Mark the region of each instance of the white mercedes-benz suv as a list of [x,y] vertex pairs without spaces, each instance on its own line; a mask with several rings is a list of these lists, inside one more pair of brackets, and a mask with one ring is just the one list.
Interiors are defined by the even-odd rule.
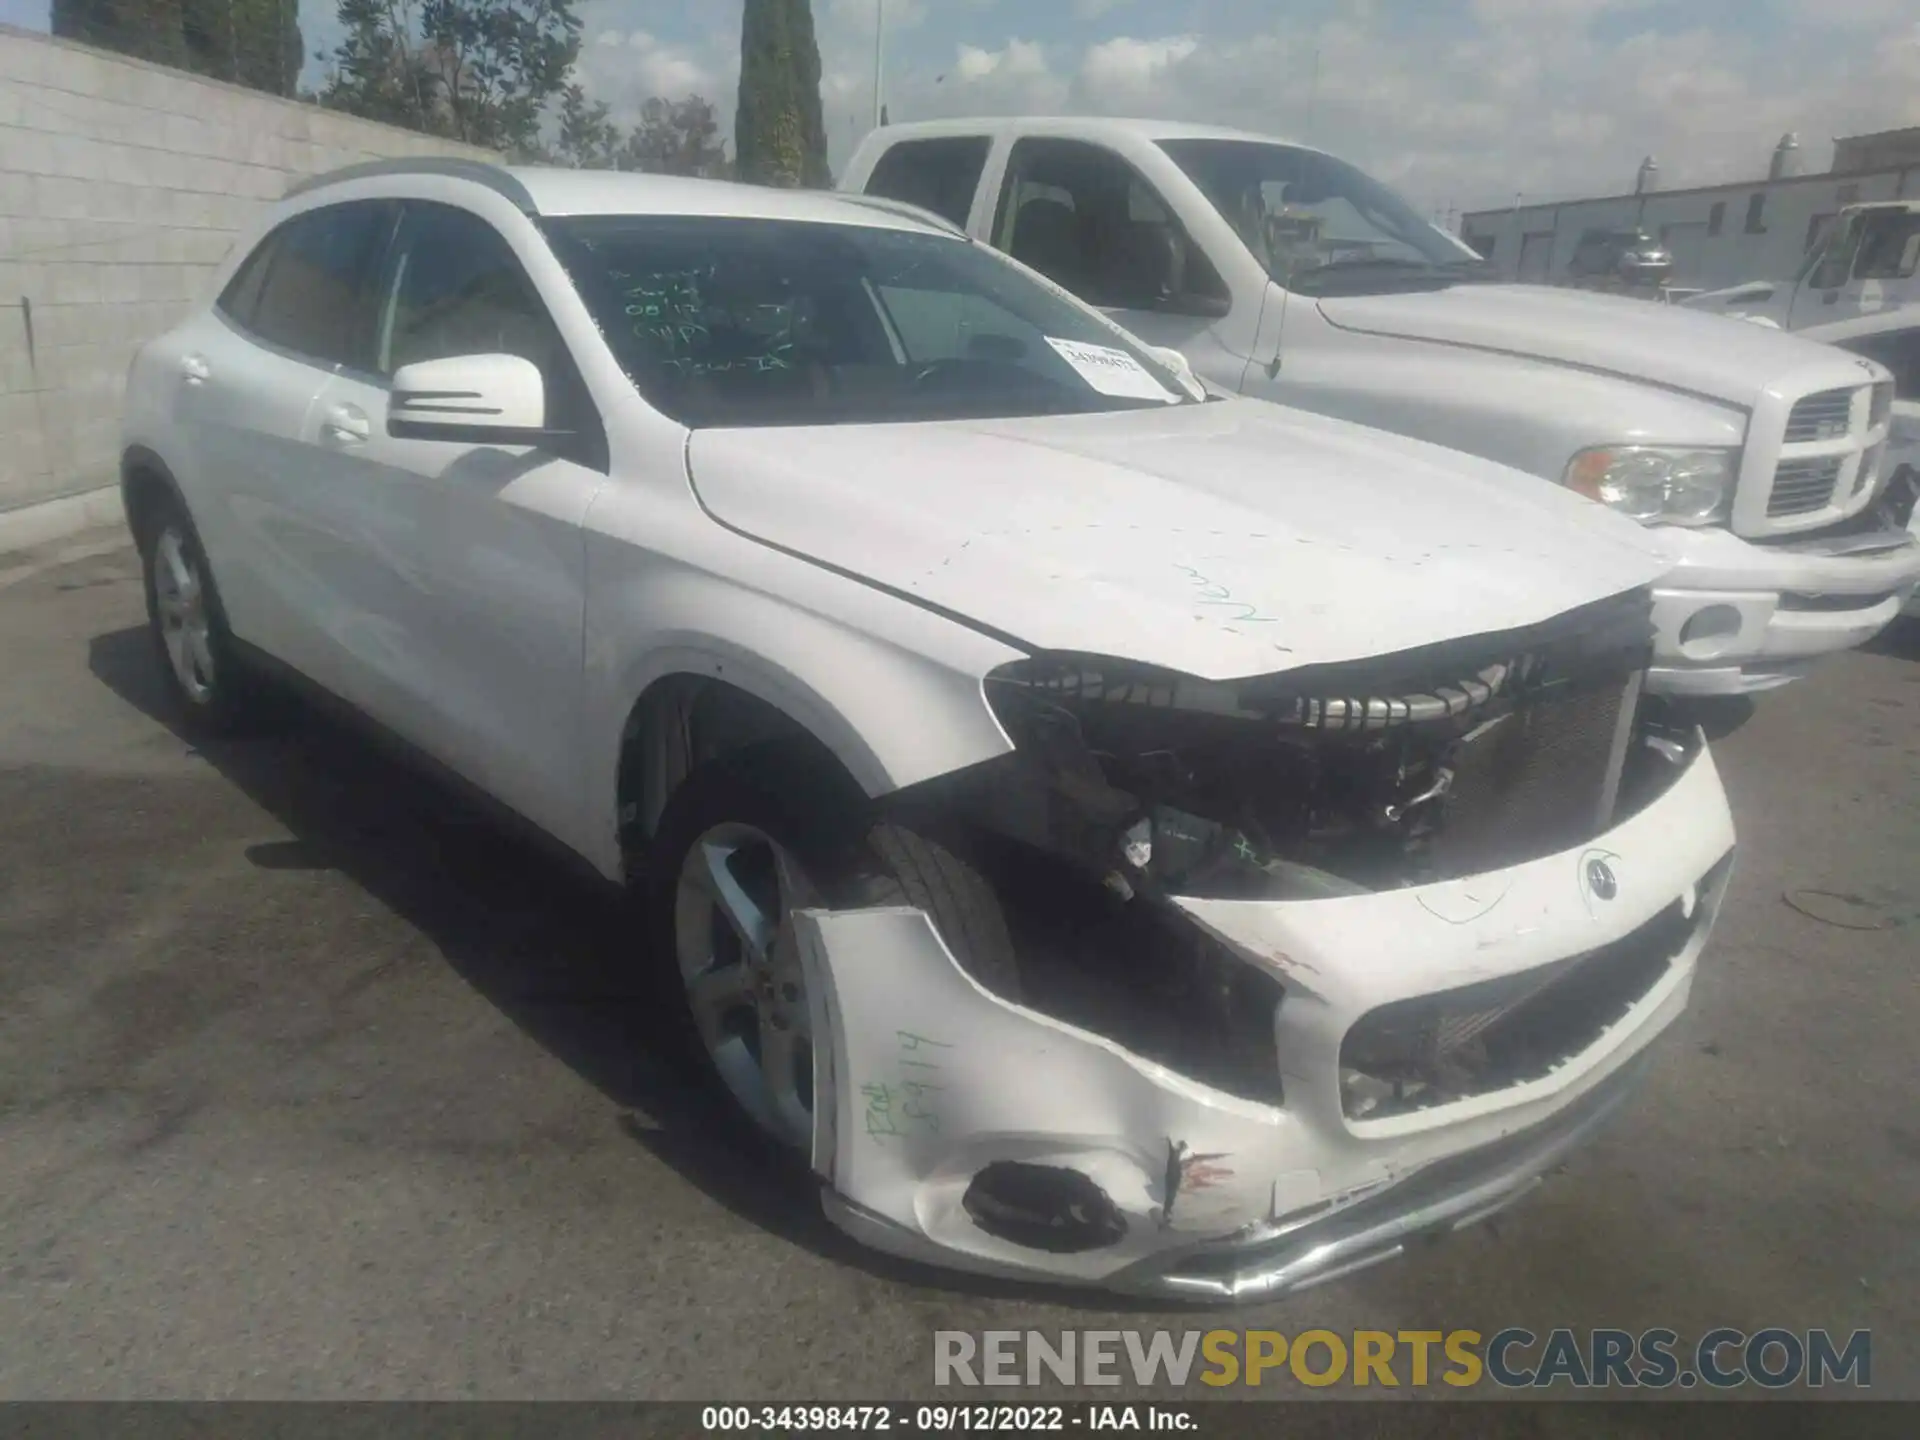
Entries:
[[408,161],[341,172],[301,187],[234,251],[207,306],[140,352],[130,373],[123,474],[160,660],[186,716],[211,728],[243,723],[270,678],[328,692],[644,897],[649,955],[685,1003],[686,1034],[739,1111],[811,1164],[834,1222],[878,1248],[979,1271],[1223,1299],[1288,1291],[1479,1218],[1520,1195],[1619,1104],[1685,1000],[1729,876],[1734,832],[1705,743],[1643,692],[1660,562],[1639,528],[1588,500],[1434,446],[1207,390],[1181,366],[994,250],[892,202],[633,176]]

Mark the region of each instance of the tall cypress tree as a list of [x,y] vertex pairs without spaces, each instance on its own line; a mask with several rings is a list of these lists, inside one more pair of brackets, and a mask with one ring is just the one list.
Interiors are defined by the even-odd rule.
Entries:
[[52,34],[129,55],[187,69],[188,60],[183,28],[182,0],[53,0],[50,17]]
[[749,182],[788,187],[825,187],[831,182],[826,161],[825,132],[819,90],[821,66],[809,0],[744,0],[740,86],[735,143],[739,175]]
[[53,0],[50,16],[52,33],[140,58],[283,95],[294,94],[304,55],[298,20],[298,0]]

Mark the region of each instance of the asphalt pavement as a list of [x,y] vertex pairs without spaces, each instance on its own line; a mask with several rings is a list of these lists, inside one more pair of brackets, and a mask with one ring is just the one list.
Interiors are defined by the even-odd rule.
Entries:
[[957,1279],[872,1257],[838,1238],[789,1174],[735,1145],[672,1060],[630,915],[355,736],[298,713],[283,735],[197,750],[170,725],[143,630],[134,556],[108,541],[0,563],[0,1398],[891,1398],[929,1394],[935,1329],[1472,1328],[1872,1329],[1876,1396],[1920,1398],[1920,1090],[1920,877],[1920,635],[1906,630],[1772,698],[1717,745],[1742,848],[1728,906],[1685,1018],[1624,1118],[1518,1209],[1442,1245],[1287,1300],[1219,1316]]

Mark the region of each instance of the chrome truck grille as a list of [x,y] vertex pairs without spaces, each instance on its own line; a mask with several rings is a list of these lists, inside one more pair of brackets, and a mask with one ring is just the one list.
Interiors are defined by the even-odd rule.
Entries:
[[1797,533],[1852,517],[1871,503],[1881,478],[1884,442],[1891,409],[1892,387],[1882,383],[1823,389],[1785,402],[1764,403],[1756,408],[1734,516],[1735,531],[1754,536]]
[[1784,438],[1787,444],[1803,444],[1842,438],[1849,432],[1855,391],[1851,389],[1837,389],[1813,394],[1798,401],[1790,413]]

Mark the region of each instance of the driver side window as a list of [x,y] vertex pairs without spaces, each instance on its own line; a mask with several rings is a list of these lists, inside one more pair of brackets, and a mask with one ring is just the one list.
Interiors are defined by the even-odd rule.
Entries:
[[510,354],[529,360],[540,370],[545,388],[548,425],[563,434],[554,440],[555,452],[604,473],[607,464],[605,435],[599,414],[545,304],[505,238],[480,216],[453,206],[423,201],[407,202],[387,271],[374,340],[374,370],[389,380],[402,365],[475,354]]
[[1196,307],[1196,301],[1224,304],[1230,295],[1215,269],[1191,241],[1165,201],[1129,163],[1102,146],[1078,141],[1028,138],[1013,147],[993,229],[994,245],[1091,304],[1127,309],[1218,314],[1217,309]]
[[500,353],[521,356],[551,376],[560,342],[544,306],[504,238],[480,217],[447,205],[410,203],[402,225],[379,329],[377,348],[377,372],[388,377],[403,365],[461,355]]

